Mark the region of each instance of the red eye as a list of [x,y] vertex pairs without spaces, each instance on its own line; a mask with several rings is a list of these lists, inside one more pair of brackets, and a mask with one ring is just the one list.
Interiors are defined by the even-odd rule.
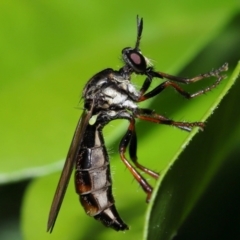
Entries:
[[124,62],[130,67],[131,67],[134,72],[139,73],[143,73],[146,71],[147,65],[145,59],[139,50],[131,48],[127,47],[129,48],[125,48],[122,50],[122,54]]
[[130,57],[133,63],[137,65],[141,64],[141,59],[139,55],[139,54],[133,52],[133,53],[130,54]]

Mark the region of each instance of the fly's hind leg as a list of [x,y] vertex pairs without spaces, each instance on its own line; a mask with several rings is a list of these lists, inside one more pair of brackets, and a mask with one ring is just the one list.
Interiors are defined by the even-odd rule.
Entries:
[[126,115],[127,114],[118,117],[120,118],[129,120],[130,123],[128,129],[126,133],[122,139],[119,146],[119,151],[121,159],[126,166],[134,177],[138,182],[144,191],[147,195],[147,200],[145,201],[149,202],[153,189],[152,187],[146,180],[132,165],[127,159],[125,155],[126,150],[130,142],[130,153],[131,159],[137,168],[141,169],[143,171],[156,179],[157,179],[159,175],[153,171],[149,169],[148,169],[137,162],[136,152],[137,146],[136,136],[135,129],[135,119],[130,114]]
[[159,177],[159,174],[145,167],[138,162],[137,153],[137,137],[135,129],[132,132],[132,136],[129,145],[129,154],[131,159],[137,168],[141,170],[145,173],[156,179],[160,178]]

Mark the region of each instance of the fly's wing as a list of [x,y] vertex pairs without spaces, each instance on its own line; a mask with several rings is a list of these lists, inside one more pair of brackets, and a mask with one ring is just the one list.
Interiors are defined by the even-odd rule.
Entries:
[[48,231],[52,232],[55,222],[61,206],[70,178],[78,152],[87,126],[92,115],[92,111],[93,107],[91,107],[90,111],[84,111],[78,123],[75,131],[67,157],[61,174],[55,194],[53,200],[50,211],[48,220],[47,231]]

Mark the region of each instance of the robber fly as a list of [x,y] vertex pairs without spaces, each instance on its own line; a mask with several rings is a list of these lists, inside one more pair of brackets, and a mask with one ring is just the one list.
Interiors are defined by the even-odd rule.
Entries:
[[[158,180],[159,174],[145,167],[138,162],[137,157],[137,138],[135,128],[135,118],[159,124],[163,124],[170,125],[189,132],[195,127],[204,128],[204,123],[200,122],[177,122],[164,116],[160,115],[151,109],[139,108],[138,103],[153,97],[159,94],[168,87],[172,87],[185,98],[190,99],[201,95],[215,88],[225,77],[220,72],[227,71],[228,67],[227,63],[218,69],[192,78],[185,78],[173,76],[162,72],[156,71],[149,65],[149,61],[141,52],[139,46],[143,28],[143,19],[137,16],[137,40],[134,48],[129,47],[122,49],[122,58],[125,65],[118,70],[108,68],[94,75],[87,83],[83,91],[82,97],[84,101],[84,110],[76,128],[73,138],[64,166],[53,200],[49,216],[47,231],[52,231],[64,197],[73,168],[75,167],[75,187],[81,203],[87,214],[102,222],[105,226],[110,227],[117,231],[122,230],[128,230],[128,226],[123,221],[119,215],[115,206],[111,188],[112,183],[110,171],[109,158],[104,142],[102,130],[110,121],[118,119],[124,119],[129,121],[129,126],[119,145],[120,158],[140,185],[147,195],[147,200],[149,202],[153,189],[143,176],[139,173],[138,169]],[[209,77],[216,77],[215,83],[204,89],[191,94],[185,91],[178,83],[187,84],[196,82]],[[137,90],[131,82],[131,76],[133,73],[147,76],[140,90]],[[167,79],[152,90],[148,91],[153,78]],[[129,162],[125,156],[126,148],[129,147],[129,153],[132,163]]]

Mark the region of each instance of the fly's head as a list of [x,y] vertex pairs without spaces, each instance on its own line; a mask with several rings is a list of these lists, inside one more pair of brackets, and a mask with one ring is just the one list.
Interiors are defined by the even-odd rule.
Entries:
[[137,17],[137,40],[134,48],[128,47],[124,48],[122,51],[122,57],[125,64],[125,68],[130,72],[133,72],[137,74],[147,74],[148,71],[152,69],[150,61],[142,54],[139,48],[140,42],[141,37],[143,28],[143,18],[139,19],[138,15]]
[[137,74],[144,74],[147,70],[147,62],[145,58],[142,54],[140,50],[138,49],[127,47],[122,50],[122,55],[124,62],[131,71]]

